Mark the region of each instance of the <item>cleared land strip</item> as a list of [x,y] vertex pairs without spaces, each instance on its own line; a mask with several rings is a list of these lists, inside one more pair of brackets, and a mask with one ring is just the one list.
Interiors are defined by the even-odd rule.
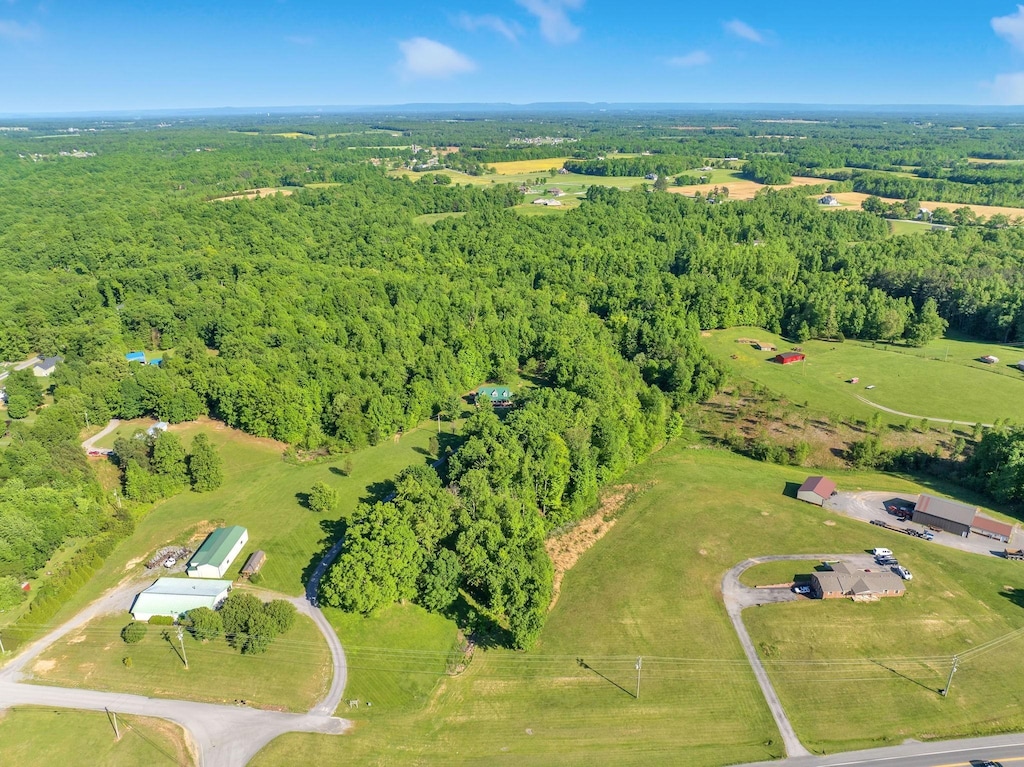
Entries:
[[[899,416],[919,420],[926,420],[932,422],[946,423],[955,425],[976,426],[978,422],[973,422],[931,417],[916,415],[892,409],[873,402],[859,395],[853,395],[859,400],[865,404],[885,412]],[[981,426],[987,428],[993,428],[993,424],[985,423],[980,423]]]

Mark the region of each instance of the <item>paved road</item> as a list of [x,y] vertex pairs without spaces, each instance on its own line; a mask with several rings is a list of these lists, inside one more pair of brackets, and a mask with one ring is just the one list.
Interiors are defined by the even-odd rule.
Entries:
[[898,746],[843,753],[826,756],[812,756],[749,764],[742,767],[969,767],[973,761],[977,763],[988,759],[1000,761],[1007,767],[1015,767],[1024,761],[1024,735],[1013,734],[970,739],[924,743],[913,741]]
[[127,610],[139,586],[138,582],[127,582],[103,595],[71,619],[24,648],[0,673],[0,709],[16,706],[33,705],[117,712],[163,718],[176,722],[185,728],[201,767],[242,767],[271,740],[286,732],[314,732],[326,734],[342,734],[349,728],[349,721],[332,716],[341,701],[347,676],[346,659],[338,637],[319,609],[301,597],[289,599],[298,610],[312,619],[324,635],[332,655],[334,670],[331,685],[325,697],[306,714],[293,714],[238,707],[24,683],[26,669],[33,660],[62,637],[100,615]]
[[[977,423],[950,419],[921,416],[891,409],[871,401],[864,397],[859,395],[853,395],[859,400],[865,404],[882,411],[899,416],[919,420],[926,420],[932,422],[946,423],[974,427]],[[982,423],[982,426],[986,428],[992,428],[993,424]]]
[[[120,419],[111,419],[105,427],[101,431],[82,442],[82,448],[87,452],[94,449],[94,443],[108,434],[116,430],[121,423]],[[113,452],[108,449],[100,449],[106,454]]]

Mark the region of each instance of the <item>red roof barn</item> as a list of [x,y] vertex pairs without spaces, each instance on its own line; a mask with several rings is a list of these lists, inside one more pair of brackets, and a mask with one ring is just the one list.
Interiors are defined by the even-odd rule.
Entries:
[[805,354],[798,352],[785,352],[777,355],[774,359],[775,362],[783,365],[798,362],[805,359]]

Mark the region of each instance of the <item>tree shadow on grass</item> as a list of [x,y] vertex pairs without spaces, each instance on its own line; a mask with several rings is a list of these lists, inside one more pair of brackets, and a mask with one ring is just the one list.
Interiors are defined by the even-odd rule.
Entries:
[[327,469],[332,474],[342,477],[347,477],[350,475],[344,470],[336,466],[332,466]]
[[[307,598],[314,602],[319,595],[310,593],[311,580],[320,563],[327,554],[336,543],[343,540],[346,534],[349,519],[342,518],[338,519],[321,519],[320,527],[324,534],[320,547],[304,568],[301,577],[301,581],[306,591]],[[341,550],[337,552],[340,556]]]
[[471,604],[464,594],[460,593],[456,600],[443,614],[448,618],[454,621],[461,631],[477,646],[485,649],[502,648],[509,648],[513,646],[510,632],[493,619]]
[[306,509],[310,509],[310,494],[306,492],[299,492],[295,494],[296,500],[300,506]]
[[359,498],[359,503],[373,504],[379,502],[385,502],[392,499],[396,491],[396,487],[393,481],[389,479],[382,481],[372,483],[365,488],[365,494]]

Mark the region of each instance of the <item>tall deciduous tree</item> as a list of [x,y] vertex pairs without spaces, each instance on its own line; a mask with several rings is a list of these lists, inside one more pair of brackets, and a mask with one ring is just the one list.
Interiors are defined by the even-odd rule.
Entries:
[[197,492],[206,492],[217,488],[223,483],[223,474],[222,461],[220,456],[206,434],[199,433],[193,441],[188,463],[189,473],[193,489]]

